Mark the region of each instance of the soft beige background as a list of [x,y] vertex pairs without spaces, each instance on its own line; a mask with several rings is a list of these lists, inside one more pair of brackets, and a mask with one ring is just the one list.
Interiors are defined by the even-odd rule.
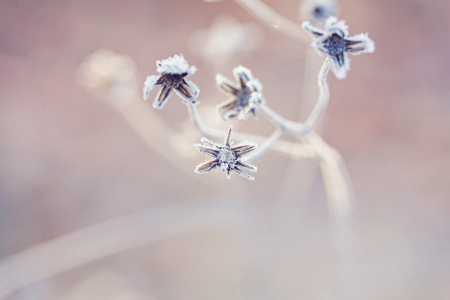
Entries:
[[[106,220],[143,210],[150,213],[170,205],[193,205],[201,208],[203,202],[229,212],[233,217],[217,224],[213,218],[197,229],[174,235],[169,235],[116,255],[110,256],[26,287],[7,299],[331,299],[353,297],[360,299],[448,299],[450,295],[450,125],[449,48],[450,6],[448,1],[388,0],[340,1],[340,17],[347,20],[351,34],[368,32],[377,45],[375,54],[351,57],[352,68],[347,79],[339,81],[330,75],[331,100],[324,126],[324,138],[341,153],[348,167],[357,198],[355,269],[349,286],[341,282],[329,226],[325,195],[319,173],[312,161],[294,161],[270,153],[255,163],[259,169],[254,183],[234,175],[230,181],[218,171],[210,176],[188,175],[147,146],[113,109],[94,97],[75,81],[76,69],[88,55],[101,48],[130,56],[136,61],[140,82],[155,71],[154,61],[182,52],[200,71],[192,78],[201,88],[202,113],[210,113],[215,105],[227,98],[214,87],[214,76],[218,71],[230,78],[232,68],[240,63],[249,67],[262,82],[268,103],[282,115],[294,119],[306,113],[300,110],[305,48],[257,24],[262,44],[255,50],[244,50],[215,65],[208,64],[188,46],[194,32],[209,27],[219,15],[232,15],[242,24],[256,21],[233,1],[210,4],[199,0],[61,1],[1,1],[0,8],[0,257],[4,258],[32,246]],[[177,132],[189,129],[186,110],[173,96],[160,114]],[[232,122],[236,129],[262,134],[269,133],[272,127],[263,117],[258,121]],[[298,1],[267,1],[269,5],[290,19],[298,21]],[[184,164],[192,170],[205,158],[188,147]],[[190,218],[192,210],[181,210],[180,218]],[[58,259],[64,260],[64,253],[56,253]],[[189,143],[199,141],[194,134]]]

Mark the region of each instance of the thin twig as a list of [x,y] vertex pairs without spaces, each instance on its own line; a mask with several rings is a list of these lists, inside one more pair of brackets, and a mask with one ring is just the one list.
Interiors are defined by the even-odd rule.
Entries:
[[326,79],[328,72],[330,68],[330,64],[329,57],[327,56],[320,69],[318,77],[319,95],[318,100],[314,108],[311,113],[308,117],[305,122],[305,130],[308,131],[312,130],[323,115],[327,107],[330,98],[329,89]]
[[[315,156],[314,150],[306,145],[284,141],[277,140],[276,143],[272,143],[272,147],[265,150],[270,150],[274,151],[290,156],[294,158],[314,158]],[[196,105],[189,103],[187,105],[190,116],[192,121],[196,127],[199,132],[203,135],[210,138],[221,139],[226,135],[226,130],[224,130],[213,128],[205,124],[201,118]],[[238,133],[239,132],[233,132],[233,138],[237,140],[250,140],[260,144],[264,143],[267,139],[267,138],[255,135]]]
[[265,104],[261,105],[261,109],[266,116],[273,122],[279,126],[293,133],[301,135],[305,135],[309,132],[315,127],[322,116],[327,106],[330,97],[328,85],[326,79],[330,66],[330,62],[328,56],[323,63],[318,76],[319,95],[315,106],[313,110],[304,123],[294,122],[286,119],[278,114]]
[[306,31],[303,30],[300,25],[287,19],[283,16],[277,13],[271,8],[262,2],[258,0],[234,0],[263,23],[272,29],[283,35],[288,38],[296,42],[305,46],[310,46],[310,44]]
[[274,131],[274,132],[259,148],[259,149],[253,152],[253,154],[245,159],[245,162],[251,162],[261,157],[262,156],[269,150],[281,139],[284,134],[284,130],[283,128],[279,128]]

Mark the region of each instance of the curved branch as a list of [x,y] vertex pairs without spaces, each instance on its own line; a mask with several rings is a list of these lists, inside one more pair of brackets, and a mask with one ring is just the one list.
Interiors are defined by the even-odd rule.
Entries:
[[[271,150],[296,158],[314,158],[315,156],[314,150],[306,145],[284,141],[278,140],[272,143],[271,142],[271,147],[264,150],[265,153],[267,150]],[[210,138],[221,139],[226,135],[226,130],[223,130],[209,127],[208,125],[204,124],[198,112],[197,106],[191,103],[187,103],[188,110],[192,121],[196,127],[199,132],[203,135]],[[258,144],[263,144],[266,142],[267,138],[261,136],[248,134],[243,134],[238,132],[234,132],[232,136],[239,140],[250,140],[255,142]]]
[[330,96],[329,91],[328,85],[326,79],[328,72],[330,68],[330,62],[328,56],[323,63],[318,76],[319,94],[317,102],[313,110],[304,123],[295,122],[288,120],[277,113],[265,104],[261,105],[261,109],[266,116],[266,117],[279,126],[295,134],[304,135],[313,130],[313,129],[324,113],[329,101]]

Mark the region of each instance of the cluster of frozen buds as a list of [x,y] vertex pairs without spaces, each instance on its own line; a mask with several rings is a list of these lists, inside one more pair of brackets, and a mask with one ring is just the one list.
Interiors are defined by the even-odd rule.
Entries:
[[338,79],[341,79],[345,78],[350,68],[350,62],[347,53],[358,55],[362,53],[372,53],[375,49],[374,42],[369,38],[367,33],[362,33],[348,38],[348,27],[343,20],[339,21],[334,17],[330,16],[326,21],[324,31],[318,28],[313,26],[307,21],[303,22],[302,27],[313,35],[315,39],[312,44],[312,47],[316,49],[319,53],[322,52],[326,53],[331,59],[333,72]]
[[[348,26],[345,25],[345,21],[339,21],[334,17],[327,17],[324,30],[314,27],[307,21],[302,24],[303,28],[311,33],[316,38],[312,44],[317,51],[326,53],[331,59],[331,67],[336,77],[341,79],[346,77],[349,67],[349,60],[347,53],[355,55],[363,53],[371,53],[375,49],[373,41],[365,34],[359,34],[348,38]],[[262,95],[262,85],[258,79],[254,78],[250,70],[242,66],[232,69],[236,82],[234,83],[220,74],[216,76],[217,87],[232,98],[216,107],[218,113],[225,121],[236,117],[240,120],[246,120],[251,113],[256,117],[256,111],[265,101]],[[147,76],[143,89],[144,99],[147,100],[151,91],[155,85],[163,86],[152,105],[156,108],[161,109],[173,90],[187,103],[197,104],[196,99],[199,93],[198,87],[184,78],[195,73],[196,68],[189,65],[182,55],[176,55],[157,62],[157,71],[160,75]],[[231,126],[224,144],[215,143],[205,137],[201,139],[202,144],[195,144],[194,147],[200,152],[213,157],[214,159],[198,165],[195,171],[201,174],[219,168],[226,172],[228,178],[230,178],[230,172],[233,171],[251,180],[255,179],[240,169],[242,168],[256,173],[257,167],[243,162],[243,158],[258,148],[253,142],[246,142],[236,145],[230,144]]]
[[153,104],[154,108],[162,109],[173,90],[186,102],[197,104],[196,98],[198,97],[199,89],[195,84],[185,79],[185,77],[194,74],[197,70],[195,66],[190,66],[182,55],[175,55],[175,56],[156,62],[157,67],[157,71],[161,75],[153,75],[147,76],[143,89],[143,96],[144,100],[147,100],[151,91],[155,85],[161,85],[162,87]]
[[262,95],[262,85],[259,80],[254,78],[250,70],[242,66],[239,66],[233,69],[233,73],[237,83],[235,84],[223,76],[219,74],[216,75],[216,83],[218,88],[225,93],[232,96],[229,100],[219,105],[217,109],[218,114],[225,120],[229,120],[237,116],[238,120],[243,120],[247,119],[251,112],[256,118],[256,111],[265,101]]

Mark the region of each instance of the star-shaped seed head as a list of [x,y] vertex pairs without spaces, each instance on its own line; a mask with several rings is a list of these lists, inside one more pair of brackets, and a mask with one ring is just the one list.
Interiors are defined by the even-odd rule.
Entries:
[[229,120],[236,117],[240,120],[244,120],[247,119],[251,112],[256,119],[256,110],[260,108],[261,104],[265,102],[265,100],[262,95],[262,85],[259,80],[254,78],[250,70],[242,66],[239,66],[233,69],[233,73],[237,83],[235,84],[220,74],[216,75],[216,83],[218,88],[225,93],[232,96],[231,99],[219,105],[217,109],[218,114],[225,120]]
[[346,77],[347,73],[350,68],[350,63],[347,53],[358,55],[362,53],[372,53],[375,49],[374,42],[368,37],[367,33],[348,37],[348,27],[343,20],[339,21],[334,17],[329,17],[326,22],[324,31],[313,26],[307,21],[303,22],[302,27],[313,35],[315,39],[312,45],[316,50],[327,54],[331,59],[333,72],[338,79],[342,79]]
[[151,91],[155,85],[161,85],[162,87],[153,104],[153,108],[162,109],[173,90],[183,99],[185,103],[191,103],[198,104],[197,99],[199,92],[199,87],[184,78],[195,73],[197,67],[189,65],[182,55],[175,55],[175,56],[156,62],[157,67],[157,71],[161,75],[153,75],[147,76],[143,89],[143,96],[144,100],[147,100]]
[[195,172],[201,174],[219,168],[226,172],[227,178],[230,179],[230,172],[234,171],[240,175],[250,180],[254,180],[254,177],[249,175],[241,170],[241,168],[245,169],[251,172],[256,172],[257,168],[254,166],[243,162],[242,159],[249,154],[257,149],[257,145],[251,142],[244,142],[234,145],[230,142],[230,138],[232,127],[230,126],[227,136],[223,145],[214,142],[204,137],[200,141],[204,144],[194,144],[195,149],[202,153],[213,157],[214,159],[198,165],[195,170]]

